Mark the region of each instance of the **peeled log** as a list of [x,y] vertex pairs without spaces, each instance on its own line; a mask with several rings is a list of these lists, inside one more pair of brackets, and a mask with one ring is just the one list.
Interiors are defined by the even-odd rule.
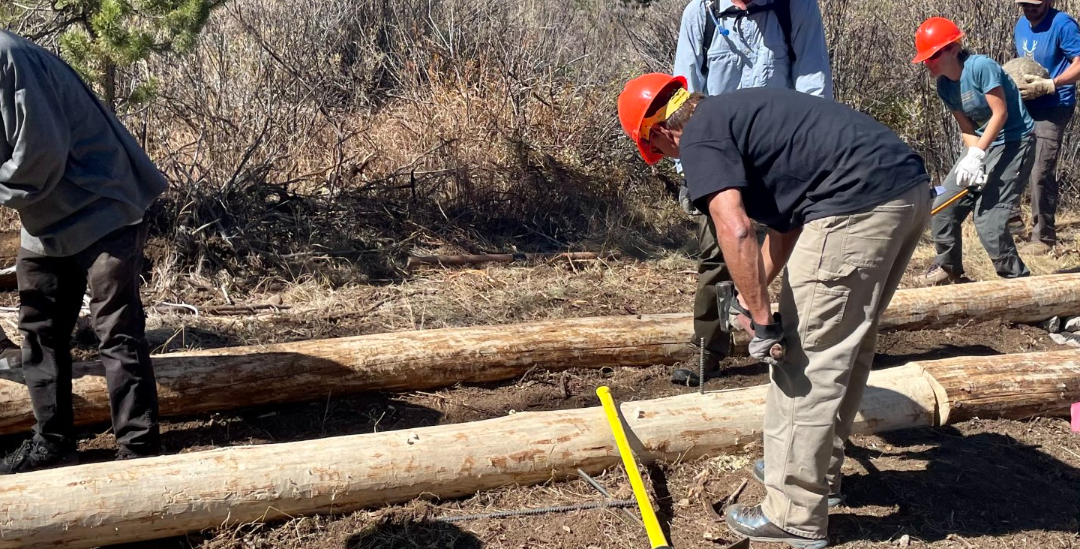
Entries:
[[[162,355],[154,358],[162,416],[171,416],[207,412],[249,406],[327,398],[327,394],[339,395],[367,391],[419,390],[462,383],[483,383],[515,378],[537,365],[549,368],[668,365],[680,359],[693,330],[690,314],[669,314],[556,320],[514,325],[427,330],[288,343],[257,347],[238,347]],[[886,329],[919,329],[945,326],[970,318],[1031,322],[1080,312],[1080,273],[899,291],[882,320]],[[106,386],[100,364],[76,364],[73,385],[77,424],[106,423],[110,417]],[[19,371],[0,371],[0,435],[25,430],[33,423],[32,407]]]
[[965,320],[1002,320],[1014,323],[1034,323],[1056,316],[1069,316],[1080,314],[1080,274],[1060,274],[926,288],[901,290],[896,293],[882,319],[882,329],[907,330],[945,328]]
[[[3,509],[0,548],[52,545],[79,548],[165,537],[217,526],[318,513],[343,512],[401,502],[427,495],[442,498],[458,497],[506,485],[528,485],[572,476],[578,467],[594,473],[619,463],[618,453],[600,407],[580,410],[524,413],[487,421],[283,444],[231,448],[141,460],[94,464],[0,478],[0,505]],[[855,430],[864,433],[940,425],[966,417],[954,412],[976,401],[981,417],[1023,417],[1035,410],[1062,412],[1080,398],[1080,349],[1036,354],[957,358],[909,365],[872,373]],[[759,439],[766,385],[750,388],[623,403],[621,409],[641,461],[688,459],[725,452]],[[933,376],[953,372],[943,383]],[[1042,365],[1037,372],[1026,365]],[[1003,390],[1007,380],[1014,390]]]
[[[367,391],[417,390],[463,383],[493,382],[520,376],[539,363],[549,368],[596,367],[607,365],[644,366],[675,361],[690,323],[673,322],[670,314],[645,317],[588,318],[512,325],[414,331],[296,342],[255,347],[237,347],[154,356],[161,414],[165,416],[217,411],[255,405],[325,399],[328,394],[339,395]],[[102,366],[98,363],[75,364],[73,384],[76,423],[89,424],[110,421],[109,400]],[[0,371],[0,434],[26,430],[33,422],[32,409],[20,370]]]

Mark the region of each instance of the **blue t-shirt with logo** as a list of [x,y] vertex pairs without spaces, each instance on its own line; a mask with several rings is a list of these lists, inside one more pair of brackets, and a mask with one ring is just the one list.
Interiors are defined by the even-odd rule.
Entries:
[[[1031,58],[1048,70],[1051,78],[1055,78],[1064,72],[1075,57],[1080,56],[1080,27],[1074,19],[1066,13],[1051,9],[1043,20],[1034,29],[1025,17],[1020,17],[1016,25],[1014,33],[1017,55]],[[1076,101],[1075,85],[1059,86],[1056,93],[1040,97],[1028,102],[1029,107],[1044,108],[1075,105]]]
[[1029,134],[1033,128],[1033,121],[1024,105],[1017,87],[1000,66],[990,58],[980,55],[970,55],[964,60],[961,77],[958,82],[941,75],[937,80],[937,92],[950,110],[961,112],[973,120],[977,128],[977,135],[982,136],[992,113],[985,96],[989,91],[1001,87],[1006,101],[1008,118],[1003,129],[995,139],[993,145],[1018,141]]

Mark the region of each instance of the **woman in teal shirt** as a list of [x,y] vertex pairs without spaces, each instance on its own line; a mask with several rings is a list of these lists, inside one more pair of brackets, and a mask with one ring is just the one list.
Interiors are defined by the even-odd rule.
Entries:
[[971,54],[961,46],[962,31],[949,19],[937,17],[926,20],[919,28],[916,35],[917,54],[912,63],[923,63],[937,81],[937,93],[952,112],[960,128],[965,152],[943,182],[946,192],[935,200],[935,208],[966,189],[969,193],[931,218],[931,232],[938,255],[922,280],[927,286],[968,281],[963,270],[961,228],[964,219],[973,212],[977,233],[999,276],[1013,278],[1031,275],[1019,255],[1007,226],[1013,205],[1019,201],[1034,159],[1033,122],[1024,105],[1016,85],[995,61],[985,56]]

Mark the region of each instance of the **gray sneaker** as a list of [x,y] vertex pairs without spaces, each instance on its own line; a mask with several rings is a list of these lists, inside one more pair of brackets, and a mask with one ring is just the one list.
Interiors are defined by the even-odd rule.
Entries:
[[[755,460],[752,470],[752,476],[755,480],[764,485],[765,467],[763,459]],[[829,508],[834,508],[843,505],[845,502],[845,496],[841,493],[831,493],[828,497],[827,504]]]
[[22,351],[20,347],[16,345],[8,339],[5,339],[0,342],[0,370],[5,370],[18,369],[22,367]]
[[923,287],[938,286],[954,284],[961,284],[973,282],[972,280],[963,275],[955,275],[935,263],[928,269],[924,275],[915,277],[914,281],[916,286]]

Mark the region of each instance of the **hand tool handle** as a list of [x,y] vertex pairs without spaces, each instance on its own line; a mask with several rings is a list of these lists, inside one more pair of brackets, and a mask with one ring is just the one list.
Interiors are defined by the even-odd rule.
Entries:
[[609,386],[602,386],[597,388],[596,393],[600,399],[608,422],[611,428],[621,457],[638,504],[650,543],[653,549],[667,548],[668,544],[660,526],[647,493],[625,433],[621,420],[610,392]]
[[931,216],[936,215],[942,210],[947,207],[951,205],[965,196],[969,193],[969,188],[964,188],[964,189],[931,211]]

